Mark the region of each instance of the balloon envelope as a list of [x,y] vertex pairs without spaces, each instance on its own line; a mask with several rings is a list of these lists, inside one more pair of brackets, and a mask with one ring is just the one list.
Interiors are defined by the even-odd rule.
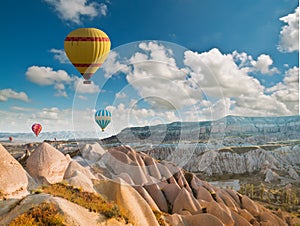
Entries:
[[89,80],[92,76],[98,69],[103,63],[107,57],[109,53],[111,44],[109,38],[106,33],[98,29],[94,28],[80,28],[70,32],[67,36],[64,41],[64,48],[67,56],[71,62],[76,68],[84,78],[85,80]]
[[98,125],[99,125],[102,130],[103,133],[104,130],[108,125],[111,121],[111,113],[107,110],[98,110],[95,114],[95,120]]
[[42,126],[40,124],[36,123],[32,125],[32,131],[36,134],[34,135],[38,136],[42,129]]

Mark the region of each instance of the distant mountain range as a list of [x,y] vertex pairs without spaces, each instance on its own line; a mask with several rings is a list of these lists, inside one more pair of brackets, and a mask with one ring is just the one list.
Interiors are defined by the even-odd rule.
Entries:
[[[285,140],[291,140],[300,139],[300,116],[267,117],[250,117],[230,116],[214,121],[190,122],[175,122],[167,124],[162,124],[153,126],[135,127],[125,128],[119,134],[101,140],[105,144],[134,144],[138,145],[161,144],[196,143],[221,143],[225,146],[238,145],[248,145],[263,144],[267,142],[273,142]],[[84,139],[99,140],[94,131],[86,132],[61,131],[59,132],[43,132],[36,138],[33,133],[0,133],[0,141],[8,141],[9,136],[13,137],[14,141],[25,142],[39,142],[45,140],[52,140],[56,138],[59,140],[80,140]]]
[[93,139],[93,140],[97,139],[99,140],[100,139],[95,136],[95,133],[89,132],[83,132],[77,131],[79,132],[67,131],[60,131],[56,132],[41,132],[37,138],[33,133],[1,133],[0,131],[0,142],[8,142],[10,136],[13,137],[13,141],[16,142],[22,142],[20,143],[29,142],[41,142],[45,140],[52,140],[52,142],[55,138],[58,140],[65,140],[88,139]]
[[208,143],[210,144],[222,142],[222,145],[227,146],[259,145],[269,142],[275,142],[279,141],[300,139],[300,116],[267,117],[250,117],[230,116],[214,121],[192,122],[175,122],[168,124],[164,124],[152,126],[134,127],[124,129],[117,135],[101,140],[105,143],[114,143],[129,144],[133,143],[140,144],[161,144],[194,143]]

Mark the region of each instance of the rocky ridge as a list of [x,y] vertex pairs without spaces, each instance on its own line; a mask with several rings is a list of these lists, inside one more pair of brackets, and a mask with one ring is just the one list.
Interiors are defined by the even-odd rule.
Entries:
[[[203,173],[209,176],[216,175],[231,174],[260,173],[261,175],[265,175],[265,181],[270,183],[273,179],[277,179],[288,182],[286,183],[300,181],[299,172],[300,174],[300,144],[294,145],[274,146],[269,151],[270,146],[233,147],[222,148],[215,150],[208,150],[204,147],[193,145],[186,145],[183,147],[157,147],[151,150],[147,151],[147,154],[157,159],[170,161],[179,164],[184,164],[183,168],[192,172]],[[269,177],[280,171],[281,177]],[[183,159],[184,154],[189,159]]]
[[176,122],[151,126],[125,128],[118,134],[109,138],[103,139],[103,142],[108,143],[120,143],[124,144],[137,143],[150,143],[154,144],[165,143],[176,143],[186,141],[197,141],[205,143],[212,141],[216,142],[216,146],[240,146],[259,145],[271,142],[286,140],[292,140],[299,139],[300,125],[300,116],[264,117],[249,117],[233,116],[229,115],[221,119],[212,121],[188,122]]

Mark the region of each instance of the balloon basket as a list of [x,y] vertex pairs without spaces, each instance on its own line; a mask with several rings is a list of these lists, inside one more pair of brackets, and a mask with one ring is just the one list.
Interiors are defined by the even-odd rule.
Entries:
[[91,84],[91,81],[87,80],[83,81],[83,84]]

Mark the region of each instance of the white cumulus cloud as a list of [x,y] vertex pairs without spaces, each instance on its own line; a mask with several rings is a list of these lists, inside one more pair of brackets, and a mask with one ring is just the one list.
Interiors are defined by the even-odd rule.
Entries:
[[27,79],[32,82],[42,86],[53,85],[57,83],[69,83],[73,80],[66,72],[62,70],[54,71],[53,68],[49,67],[39,66],[32,66],[27,69],[26,74]]
[[100,15],[105,16],[107,15],[108,9],[107,5],[102,3],[100,5]]
[[71,77],[63,70],[54,71],[53,68],[49,67],[37,66],[32,66],[27,69],[26,73],[25,73],[28,80],[36,84],[43,86],[47,86],[54,85],[55,90],[57,91],[55,95],[58,96],[62,96],[67,97],[67,94],[65,90],[65,84],[71,84],[74,80],[75,79]]
[[262,54],[258,56],[257,60],[253,59],[253,57],[244,52],[240,53],[236,51],[233,51],[232,55],[234,62],[238,67],[241,70],[247,73],[252,72],[258,72],[262,74],[272,75],[280,72],[279,71],[276,67],[273,66],[273,62],[272,58],[268,55],[266,54]]
[[291,115],[291,112],[286,108],[285,104],[282,103],[276,100],[277,99],[272,96],[268,95],[266,95],[262,92],[260,93],[256,93],[258,94],[252,96],[244,95],[239,96],[235,101],[234,107],[231,111],[231,114],[235,115],[246,116],[266,116]]
[[106,16],[107,14],[107,5],[103,3],[99,3],[95,1],[89,2],[86,0],[43,0],[47,3],[53,7],[56,12],[57,12],[59,17],[63,20],[72,22],[76,24],[81,24],[82,22],[83,17],[86,17],[93,18],[99,15]]
[[127,72],[129,68],[128,68],[126,64],[122,63],[120,63],[120,61],[118,53],[112,50],[109,54],[107,58],[101,67],[104,72],[105,72],[104,76],[105,78],[109,78],[115,74],[115,73],[122,72]]
[[54,59],[58,60],[61,63],[65,64],[70,62],[64,50],[59,49],[55,49],[53,48],[49,51],[52,53],[54,53]]
[[287,110],[289,115],[294,114],[299,114],[299,69],[298,67],[294,67],[289,69],[285,72],[285,76],[282,82],[280,82],[274,86],[270,88],[269,88],[265,91],[272,93],[272,97],[276,98],[276,100],[286,107]]
[[39,85],[44,86],[53,86],[56,91],[55,96],[68,97],[67,92],[67,88],[74,90],[79,93],[95,93],[100,92],[100,87],[91,80],[91,84],[83,84],[83,79],[76,76],[69,76],[67,72],[63,70],[59,70],[55,71],[50,67],[46,67],[32,66],[27,69],[26,74],[27,79],[32,82]]
[[[253,73],[257,72],[271,75],[280,71],[273,65],[273,61],[270,56],[263,54],[258,57],[256,62],[252,57],[245,53],[237,53],[236,51],[231,54],[223,54],[216,48],[204,53],[197,53],[189,51],[185,52],[185,58],[184,62],[190,69],[190,75],[201,87],[208,96],[213,97],[220,98],[219,103],[227,103],[223,107],[223,111],[233,115],[253,116],[257,115],[261,116],[266,115],[289,115],[298,114],[298,73],[298,67],[287,71],[284,81],[269,89],[266,89],[258,80],[250,75],[249,72]],[[216,103],[212,103],[212,106],[206,111],[212,111],[211,114],[222,111],[211,110],[216,107]],[[272,96],[269,92],[273,92]],[[218,106],[223,106],[219,104]]]
[[255,69],[263,74],[267,74],[272,75],[276,73],[279,73],[279,70],[275,67],[272,68],[271,66],[273,65],[273,61],[270,56],[265,54],[261,54],[257,59],[257,61],[252,61],[252,63]]
[[234,57],[230,54],[222,54],[218,49],[214,48],[207,52],[199,53],[190,51],[186,51],[184,55],[185,56],[184,61],[185,65],[190,68],[190,74],[192,78],[199,84],[205,93],[210,96],[218,98],[231,97],[237,97],[242,94],[247,95],[253,95],[259,92],[263,91],[264,87],[260,83],[258,80],[248,75],[246,70],[242,70],[234,61]]
[[12,89],[8,88],[9,89],[4,89],[0,90],[0,102],[8,101],[8,99],[14,99],[23,101],[28,102],[29,100],[29,99],[26,93],[24,92],[18,92]]
[[150,42],[146,43],[142,43],[138,46],[144,52],[138,52],[129,58],[129,62],[132,64],[131,71],[127,72],[126,79],[138,92],[141,97],[146,99],[153,107],[160,108],[168,108],[168,106],[174,106],[171,108],[181,109],[183,106],[196,104],[201,98],[201,92],[198,87],[192,87],[192,84],[186,79],[187,71],[182,69],[177,66],[171,50],[156,42]]
[[278,48],[279,51],[284,52],[290,52],[299,51],[299,5],[295,10],[295,12],[287,15],[288,16],[281,17],[280,20],[284,22],[287,25],[284,25],[281,29],[280,34],[280,38]]

